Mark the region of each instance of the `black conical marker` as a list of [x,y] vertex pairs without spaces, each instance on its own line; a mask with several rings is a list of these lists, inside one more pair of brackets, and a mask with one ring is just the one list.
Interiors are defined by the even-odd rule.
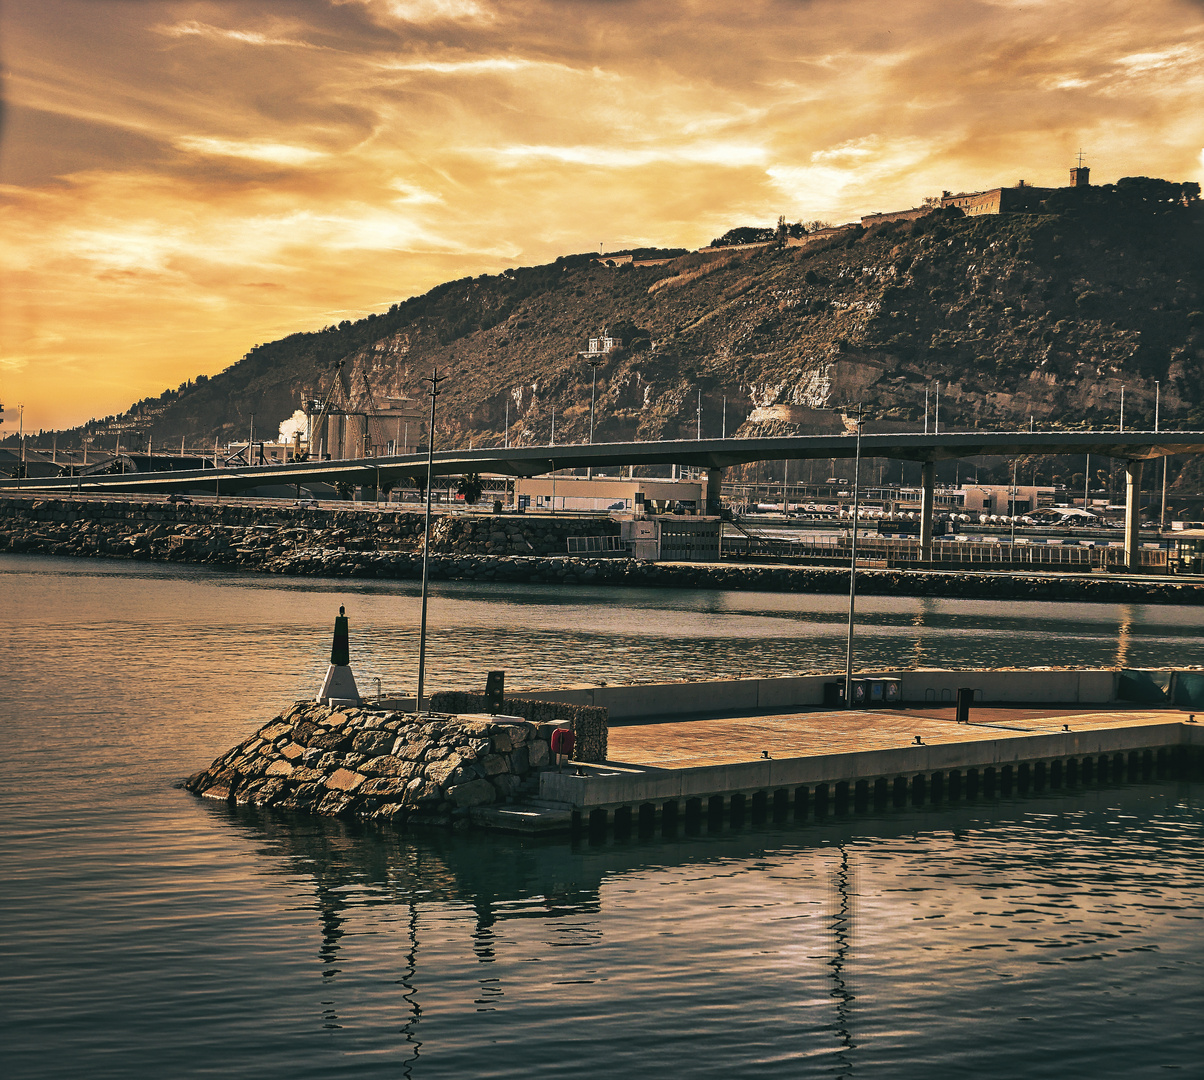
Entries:
[[331,664],[337,666],[348,666],[350,661],[349,654],[349,641],[348,620],[345,614],[345,606],[340,606],[338,615],[335,620],[333,639],[330,660]]

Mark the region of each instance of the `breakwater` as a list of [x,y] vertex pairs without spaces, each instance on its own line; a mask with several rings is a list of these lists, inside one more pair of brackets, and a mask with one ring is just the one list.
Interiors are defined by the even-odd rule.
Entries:
[[606,754],[606,710],[538,702],[509,702],[536,720],[514,716],[456,715],[434,712],[420,716],[382,709],[330,707],[302,700],[276,716],[241,743],[184,782],[186,789],[206,798],[289,811],[389,823],[450,826],[467,823],[472,809],[514,802],[537,793],[540,774],[552,767],[551,734],[557,725],[581,729],[580,741],[593,753]]
[[[204,503],[170,504],[160,501],[57,499],[9,496],[0,499],[0,551],[190,563],[290,575],[416,580],[421,574],[422,515],[417,512]],[[430,574],[434,580],[454,580],[636,586],[838,594],[848,590],[848,570],[836,567],[693,563],[646,563],[624,558],[584,558],[567,556],[568,537],[618,535],[617,521],[518,515],[443,515],[433,524]],[[1195,604],[1204,603],[1204,585],[1168,578],[1127,579],[1101,576],[892,570],[860,570],[858,591],[870,595],[938,596],[964,598]]]

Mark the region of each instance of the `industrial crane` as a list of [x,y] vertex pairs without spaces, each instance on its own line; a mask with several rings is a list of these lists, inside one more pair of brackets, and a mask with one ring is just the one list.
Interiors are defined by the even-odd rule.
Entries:
[[329,387],[315,419],[311,420],[309,444],[306,453],[296,460],[308,460],[314,456],[314,447],[313,443],[322,425],[329,413],[337,391],[343,379],[342,370],[346,361],[340,359],[335,367]]

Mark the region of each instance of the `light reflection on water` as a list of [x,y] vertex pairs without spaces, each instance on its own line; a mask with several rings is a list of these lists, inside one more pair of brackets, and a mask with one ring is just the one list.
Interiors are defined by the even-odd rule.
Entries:
[[[6,1005],[6,1077],[642,1076],[1138,1076],[1199,1067],[1195,1038],[1204,980],[1204,867],[1198,855],[1204,820],[1197,787],[1166,782],[703,834],[573,845],[474,835],[382,835],[345,824],[282,818],[200,802],[171,786],[321,678],[333,610],[349,604],[359,671],[403,685],[412,662],[416,590],[395,584],[289,581],[117,563],[8,558],[0,560],[8,685],[0,747],[0,897],[9,930],[0,982]],[[843,664],[843,598],[763,594],[439,586],[432,607],[441,679],[477,685],[488,667],[506,666],[511,683],[553,684],[580,676],[654,679],[794,670]],[[859,641],[868,663],[1114,662],[1123,647],[1132,663],[1192,663],[1201,655],[1198,619],[1191,609],[867,598]]]

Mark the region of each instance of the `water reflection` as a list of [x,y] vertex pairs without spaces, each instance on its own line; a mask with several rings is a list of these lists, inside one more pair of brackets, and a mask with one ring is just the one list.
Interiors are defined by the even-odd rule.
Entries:
[[[700,951],[689,963],[715,964],[719,984],[708,989],[764,1010],[762,982],[779,966],[801,984],[803,1008],[778,1016],[773,1036],[783,1054],[823,1061],[823,1072],[848,1078],[871,1064],[859,1060],[872,1041],[867,1033],[910,1023],[942,993],[964,1011],[972,985],[974,1010],[990,1013],[1011,991],[1000,980],[1022,978],[1026,994],[1062,992],[1063,977],[1049,967],[1094,960],[1123,962],[1154,945],[1143,938],[1158,921],[1191,916],[1203,885],[1192,841],[1198,793],[1190,784],[1164,783],[1093,788],[1021,800],[991,800],[738,828],[675,838],[649,834],[570,843],[473,834],[395,834],[343,822],[279,817],[249,808],[214,808],[214,819],[254,840],[272,873],[308,882],[321,935],[318,957],[326,980],[324,1024],[336,1030],[369,947],[368,927],[393,925],[403,936],[391,979],[402,993],[395,1058],[405,1076],[416,1075],[427,1044],[446,1045],[450,963],[458,951],[477,971],[462,968],[459,995],[475,1015],[526,1016],[536,987],[551,1001],[580,990],[604,995],[613,1009],[626,979],[615,965],[626,950],[637,971],[651,961],[688,987],[693,978],[672,946],[677,920],[659,923],[632,912],[632,900],[672,882],[666,900],[680,908],[681,929]],[[595,951],[606,957],[565,970],[551,961],[560,948]],[[668,935],[663,952],[633,943],[647,934]],[[1109,993],[1105,985],[1074,978],[1077,994]],[[644,989],[651,1009],[666,987],[655,977]],[[423,1004],[431,996],[440,1002],[431,1034]],[[531,983],[531,965],[549,964],[545,983]],[[793,927],[784,937],[772,925]]]
[[1117,647],[1115,666],[1122,669],[1129,667],[1129,652],[1134,631],[1135,615],[1134,605],[1128,604],[1118,604],[1118,612]]
[[835,1003],[836,1016],[833,1030],[838,1038],[837,1071],[841,1076],[853,1076],[853,1064],[850,1052],[855,1046],[852,1035],[850,1014],[854,996],[848,985],[848,974],[854,929],[854,900],[856,893],[848,846],[842,842],[838,848],[840,855],[839,866],[831,873],[832,912],[829,929],[831,953],[828,964],[832,985],[831,996]]

